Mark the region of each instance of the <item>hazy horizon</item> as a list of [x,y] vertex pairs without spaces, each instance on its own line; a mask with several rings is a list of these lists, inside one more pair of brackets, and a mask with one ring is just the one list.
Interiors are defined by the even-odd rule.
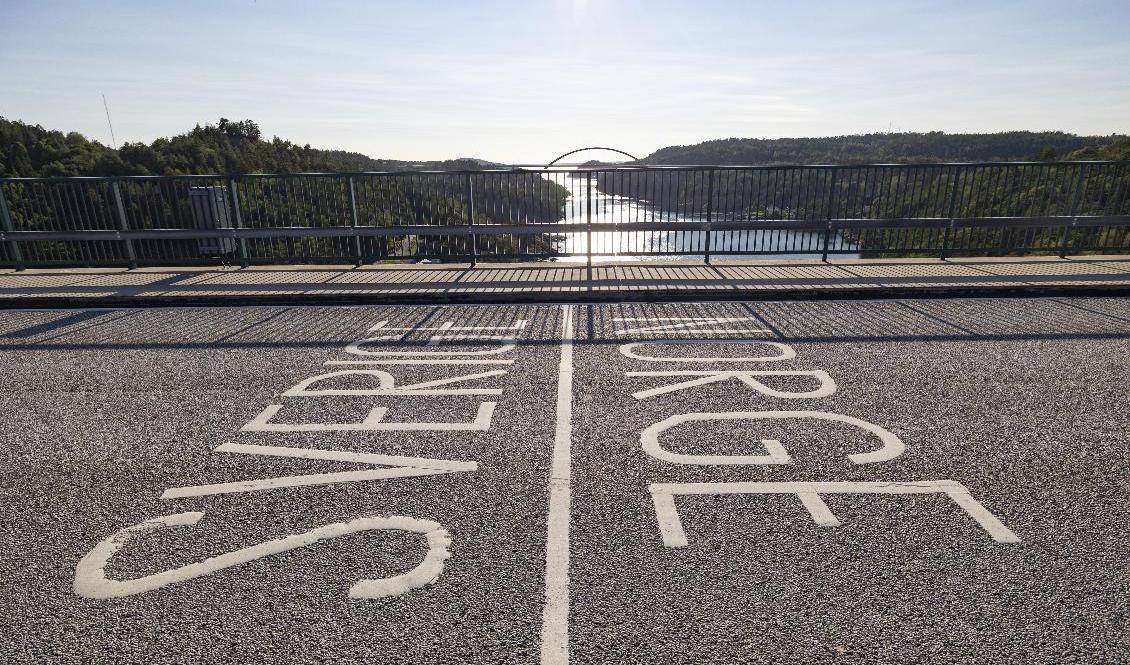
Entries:
[[695,5],[637,0],[396,4],[258,2],[173,4],[44,2],[26,6],[4,2],[0,38],[1,116],[112,143],[100,94],[108,98],[118,144],[174,135],[222,118],[256,120],[265,135],[387,159],[424,160],[472,157],[507,163],[540,163],[583,145],[608,145],[643,157],[661,147],[728,138],[820,137],[895,131],[966,133],[1024,130],[1103,136],[1130,133],[1129,3],[1091,2],[1069,8],[1053,2],[1002,2],[988,8],[969,2],[872,3],[866,7],[801,2],[784,8],[718,0]]

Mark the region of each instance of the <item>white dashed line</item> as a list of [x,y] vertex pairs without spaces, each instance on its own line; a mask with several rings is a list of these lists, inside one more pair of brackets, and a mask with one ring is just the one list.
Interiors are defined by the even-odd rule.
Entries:
[[562,335],[556,410],[556,426],[551,470],[546,552],[546,602],[544,608],[541,641],[541,664],[546,665],[568,664],[569,570],[570,503],[573,362],[573,326],[574,306],[562,306]]

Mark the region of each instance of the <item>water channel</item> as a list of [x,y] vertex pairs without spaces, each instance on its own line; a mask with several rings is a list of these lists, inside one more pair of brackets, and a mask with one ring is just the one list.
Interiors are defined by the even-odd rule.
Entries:
[[[602,262],[664,258],[701,258],[706,243],[706,232],[697,230],[658,231],[598,231],[592,233],[593,260]],[[752,231],[714,231],[711,235],[711,252],[717,256],[742,257],[762,259],[820,259],[824,240],[823,232],[779,230],[756,230]],[[593,223],[615,223],[652,221],[673,222],[705,222],[705,216],[691,216],[659,208],[646,201],[599,191],[594,181],[591,193]],[[563,174],[559,172],[545,174],[546,179],[566,187],[570,194],[564,205],[564,217],[560,223],[584,225],[588,216],[589,195],[583,174]],[[557,250],[575,255],[563,260],[585,260],[588,236],[585,232],[563,234],[555,244]],[[853,245],[833,236],[832,246],[855,250]],[[836,253],[839,258],[859,258],[859,253]]]

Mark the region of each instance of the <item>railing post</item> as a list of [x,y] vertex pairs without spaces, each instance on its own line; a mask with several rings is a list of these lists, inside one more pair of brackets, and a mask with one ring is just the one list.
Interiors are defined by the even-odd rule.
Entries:
[[710,264],[712,241],[712,210],[715,174],[715,169],[708,169],[707,174],[708,183],[707,192],[706,219],[704,263]]
[[838,167],[833,167],[830,179],[828,199],[826,214],[826,226],[823,240],[822,261],[826,262],[828,258],[835,201],[835,195],[838,184],[838,180],[839,172]]
[[[2,183],[0,183],[0,226],[6,234],[14,231],[14,227],[4,193]],[[21,248],[16,240],[8,240],[7,244],[14,266],[17,271],[21,271],[25,269]]]
[[[112,189],[119,221],[119,226],[121,231],[129,231],[129,226],[119,186],[119,182],[116,178],[112,183]],[[128,238],[124,240],[130,270],[138,268],[134,245],[132,240]]]
[[1077,166],[1078,173],[1075,186],[1069,206],[1068,216],[1071,217],[1070,224],[1066,225],[1063,232],[1060,247],[1059,258],[1065,258],[1067,250],[1070,229],[1074,227],[1076,223],[1076,217],[1078,213],[1078,207],[1086,172],[1086,165],[1082,164]]
[[952,231],[955,225],[955,220],[957,200],[957,194],[961,171],[961,167],[954,167],[953,174],[953,182],[951,187],[948,211],[948,223],[943,232],[943,239],[941,248],[939,254],[939,260],[945,260],[947,257],[949,238]]
[[474,233],[474,224],[475,208],[471,173],[466,173],[466,191],[467,203],[468,225],[470,229],[471,251],[471,263],[472,267],[477,265],[477,234]]
[[587,268],[589,272],[589,279],[591,280],[592,259],[593,255],[592,238],[592,231],[591,227],[592,221],[592,178],[593,174],[590,169],[586,176],[586,246]]
[[362,258],[361,237],[355,232],[359,225],[359,220],[355,194],[354,181],[353,176],[348,176],[348,190],[349,202],[351,213],[351,222],[352,226],[355,230],[353,237],[354,263],[357,268],[362,264]]
[[[229,181],[229,186],[233,207],[233,212],[232,221],[234,229],[242,229],[242,222],[240,210],[240,204],[236,180],[233,176]],[[239,236],[238,241],[240,266],[245,269],[249,266],[246,238]]]

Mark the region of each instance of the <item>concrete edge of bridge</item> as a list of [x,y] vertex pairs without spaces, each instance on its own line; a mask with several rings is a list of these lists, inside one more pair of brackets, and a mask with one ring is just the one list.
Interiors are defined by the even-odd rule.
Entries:
[[0,310],[31,309],[160,308],[189,307],[416,305],[466,304],[471,305],[531,304],[592,304],[634,302],[659,302],[782,301],[980,298],[1099,297],[1130,297],[1130,284],[1044,285],[1019,285],[933,286],[843,288],[707,289],[679,289],[505,292],[486,293],[464,292],[439,293],[275,294],[189,295],[167,296],[133,295],[105,296],[28,296],[0,298]]

